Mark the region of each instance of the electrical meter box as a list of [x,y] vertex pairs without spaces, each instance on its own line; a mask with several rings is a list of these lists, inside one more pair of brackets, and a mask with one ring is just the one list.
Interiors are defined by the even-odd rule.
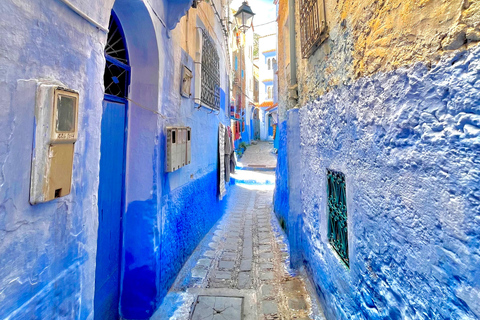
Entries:
[[37,85],[35,116],[35,139],[33,147],[30,194],[30,203],[35,204],[49,201],[69,194],[71,190],[74,150],[74,145],[78,137],[78,107],[79,97],[78,93],[55,83],[42,82]]
[[186,131],[187,135],[186,142],[186,160],[185,164],[187,165],[191,163],[191,128],[187,127]]
[[191,128],[187,127],[167,127],[167,152],[166,171],[171,172],[175,171],[186,165],[191,163],[191,152],[190,145],[191,135]]

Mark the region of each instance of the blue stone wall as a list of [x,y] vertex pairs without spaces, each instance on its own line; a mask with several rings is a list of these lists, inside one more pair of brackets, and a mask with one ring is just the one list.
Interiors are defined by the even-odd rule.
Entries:
[[[4,30],[0,34],[0,263],[0,319],[93,319],[98,217],[97,199],[101,135],[102,103],[104,93],[103,82],[105,63],[104,50],[107,34],[99,30],[59,1],[45,3],[39,0],[26,1],[0,0],[1,26]],[[222,213],[221,204],[216,198],[218,122],[230,123],[223,111],[219,115],[208,114],[209,110],[197,110],[192,100],[179,97],[182,62],[193,68],[193,60],[179,47],[179,38],[172,29],[191,4],[191,0],[176,1],[153,0],[148,2],[127,0],[91,1],[70,0],[73,4],[101,25],[107,26],[113,5],[125,30],[132,71],[128,110],[126,182],[123,217],[123,245],[121,314],[128,319],[147,319],[163,297],[176,272],[203,235]],[[58,80],[67,87],[79,91],[79,133],[75,148],[71,195],[32,207],[29,202],[30,172],[35,120],[35,96],[38,79]],[[165,174],[165,129],[166,125],[183,125],[192,127],[192,164],[173,173]],[[227,87],[226,70],[221,70],[223,92]],[[181,245],[178,252],[167,252],[173,243]],[[175,199],[186,200],[174,204]],[[163,25],[168,15],[167,28]]]
[[[0,319],[92,319],[95,269],[98,173],[103,87],[104,57],[102,52],[107,37],[59,1],[45,3],[39,0],[24,2],[5,0],[0,2],[1,25],[0,40],[0,163]],[[79,136],[75,144],[71,193],[65,197],[33,206],[29,204],[30,175],[35,125],[35,95],[39,78],[60,81],[67,87],[79,91]],[[113,1],[91,2],[89,6],[80,2],[81,7],[95,19],[107,24]]]
[[279,123],[278,131],[277,131],[279,138],[279,145],[277,159],[277,163],[275,175],[276,180],[274,194],[274,211],[284,231],[288,234],[287,224],[288,220],[289,197],[288,180],[288,169],[287,146],[287,123],[285,121]]
[[[336,89],[303,106],[298,123],[288,123],[301,129],[301,160],[302,242],[304,262],[315,284],[328,318],[335,319],[477,319],[480,315],[480,218],[480,49],[476,49],[445,58],[435,66],[418,63],[411,67],[360,79],[351,85]],[[328,243],[327,227],[326,168],[343,172],[346,176],[350,269],[344,265]]]
[[[196,76],[193,57],[182,48],[184,39],[182,33],[186,26],[182,26],[169,33],[157,32],[159,67],[159,92],[153,96],[158,97],[158,111],[163,115],[159,117],[136,106],[132,106],[130,114],[129,142],[131,146],[128,152],[127,187],[126,198],[127,208],[124,221],[124,271],[122,285],[121,312],[125,319],[148,319],[160,304],[184,263],[207,232],[223,213],[223,201],[218,201],[218,130],[220,122],[227,125],[231,122],[224,110],[228,110],[225,90],[228,88],[225,64],[221,60],[221,108],[218,112],[196,105],[193,100],[194,81],[192,81],[192,98],[186,98],[180,95],[183,64],[193,71],[194,80]],[[166,172],[166,126],[187,126],[191,128],[191,163],[173,172]],[[153,57],[147,45],[143,51],[137,49],[144,58],[143,62],[148,63],[147,57]],[[156,78],[146,76],[150,86],[155,86]],[[137,99],[141,99],[144,88],[140,86]],[[218,30],[213,30],[221,35],[221,30],[218,24]],[[199,21],[192,16],[191,21]],[[217,48],[217,52],[222,52],[222,48]],[[144,106],[155,104],[146,102]]]
[[217,171],[214,171],[202,177],[173,191],[169,194],[164,196],[163,203],[165,210],[164,220],[162,226],[162,232],[160,244],[159,258],[160,270],[160,290],[159,295],[163,298],[174,281],[178,273],[185,262],[194,250],[200,241],[222,215],[225,201],[219,202],[217,198]]

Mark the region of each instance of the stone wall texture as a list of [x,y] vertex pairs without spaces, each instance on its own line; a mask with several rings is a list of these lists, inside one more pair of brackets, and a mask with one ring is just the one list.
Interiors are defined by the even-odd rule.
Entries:
[[[410,67],[361,79],[350,86],[334,90],[316,100],[309,102],[301,109],[299,125],[301,130],[302,168],[303,241],[301,246],[308,269],[326,303],[328,314],[334,319],[477,319],[480,315],[478,302],[480,298],[479,266],[480,262],[480,183],[479,157],[480,151],[480,52],[479,48],[444,59],[433,68],[420,63]],[[326,168],[342,172],[346,174],[350,270],[341,262],[328,243],[327,228]]]
[[[480,280],[480,215],[480,49],[477,45],[480,19],[480,6],[472,1],[388,1],[325,0],[329,38],[307,59],[299,59],[297,72],[299,91],[298,110],[285,103],[278,106],[286,111],[286,123],[279,126],[281,139],[277,172],[278,180],[275,192],[275,210],[288,233],[292,252],[301,252],[301,259],[315,285],[328,319],[480,319]],[[327,169],[344,172],[346,179],[350,268],[346,268],[328,241]],[[297,55],[301,58],[297,1]],[[288,5],[287,0],[279,2],[279,9]],[[300,138],[294,142],[296,129],[300,131]],[[288,198],[288,210],[282,207]],[[291,235],[298,228],[300,235]]]
[[[337,1],[325,0],[326,18],[329,31],[328,39],[324,43],[310,58],[301,60],[299,68],[300,74],[301,99],[305,102],[312,97],[320,95],[334,87],[351,82],[361,77],[391,70],[420,61],[427,63],[437,63],[445,53],[462,48],[466,49],[476,45],[480,38],[480,5],[477,1],[461,0],[424,0],[420,1],[384,0],[343,0]],[[299,32],[297,24],[297,42]]]

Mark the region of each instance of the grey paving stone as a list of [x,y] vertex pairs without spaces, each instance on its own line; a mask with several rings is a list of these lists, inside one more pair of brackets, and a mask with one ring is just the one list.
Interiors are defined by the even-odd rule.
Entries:
[[271,252],[262,252],[264,253],[260,253],[260,258],[265,259],[273,259],[273,253]]
[[203,258],[198,260],[197,265],[207,267],[209,267],[211,263],[212,259],[208,258]]
[[209,320],[222,319],[241,320],[242,316],[242,298],[234,297],[205,296],[199,296],[195,305],[195,308],[191,319],[194,320],[205,320],[205,319]]
[[243,254],[244,259],[252,259],[253,255],[253,250],[251,246],[249,247],[244,247],[243,250],[242,254]]
[[220,246],[218,242],[210,242],[208,246],[213,249],[218,249]]
[[261,288],[263,298],[264,297],[269,297],[273,295],[274,286],[269,284],[263,284]]
[[221,269],[225,269],[232,270],[234,268],[235,262],[236,261],[222,260],[219,263],[219,268]]
[[240,265],[240,270],[243,271],[251,271],[252,269],[252,259],[242,259]]
[[231,279],[232,275],[232,273],[228,271],[216,271],[215,276],[216,279],[229,280]]
[[251,237],[249,238],[245,238],[244,241],[243,245],[244,249],[248,249],[252,248],[253,244],[252,238]]
[[205,278],[208,270],[201,266],[197,266],[193,268],[191,272],[193,278]]
[[260,274],[260,279],[263,280],[272,280],[274,279],[274,275],[273,271],[261,271]]
[[207,250],[203,255],[206,257],[213,258],[215,256],[216,252],[212,250]]
[[276,314],[278,311],[278,307],[276,302],[274,301],[263,301],[262,304],[262,309],[264,314]]
[[213,281],[209,281],[209,287],[214,288],[220,288],[218,289],[228,288],[230,287],[230,283],[226,281],[220,280],[211,280]]
[[264,270],[271,269],[273,269],[273,263],[269,262],[264,262],[260,264],[260,268]]
[[237,258],[237,253],[231,252],[223,252],[221,256],[221,260],[236,260]]
[[224,246],[224,250],[227,251],[235,251],[239,249],[239,245],[237,244],[225,244]]
[[270,233],[266,232],[259,232],[258,235],[259,239],[264,239],[271,238],[271,237]]
[[225,244],[229,245],[233,245],[238,246],[238,244],[240,240],[240,238],[238,237],[232,238],[234,237],[230,237],[226,239]]
[[252,285],[251,277],[250,272],[240,272],[238,276],[238,288],[241,289],[247,289],[251,287]]

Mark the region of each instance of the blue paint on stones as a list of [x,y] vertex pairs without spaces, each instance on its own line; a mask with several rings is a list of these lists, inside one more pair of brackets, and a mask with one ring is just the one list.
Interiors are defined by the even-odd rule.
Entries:
[[[309,101],[300,111],[297,120],[288,123],[288,131],[280,125],[280,132],[300,130],[300,158],[296,171],[301,177],[300,190],[301,243],[300,248],[304,263],[322,302],[327,318],[336,319],[475,319],[480,317],[480,269],[480,219],[480,170],[480,48],[443,58],[438,65],[431,67],[418,63],[413,66],[359,80],[351,85],[332,90],[316,100]],[[327,232],[326,168],[340,171],[346,174],[350,268],[345,267],[328,243]],[[283,155],[281,134],[279,153],[277,183],[275,206],[278,216],[285,217],[281,204],[286,202],[286,188],[282,176],[285,171],[284,159],[292,160],[293,154]],[[294,208],[290,194],[290,212]]]
[[218,201],[217,196],[217,171],[213,171],[200,178],[196,179],[192,182],[174,190],[170,193],[163,196],[163,219],[162,232],[160,242],[161,246],[159,254],[159,264],[160,280],[158,300],[163,299],[176,277],[185,262],[194,250],[200,241],[215,223],[223,215],[225,201]]
[[279,138],[279,145],[277,159],[277,164],[275,176],[276,186],[274,192],[274,210],[277,217],[280,222],[280,224],[288,235],[287,224],[288,219],[289,198],[288,179],[288,170],[287,147],[287,126],[286,121],[279,122],[277,134]]
[[127,319],[145,319],[152,315],[155,308],[155,303],[157,296],[156,271],[158,266],[155,253],[156,252],[155,243],[158,238],[157,213],[156,199],[146,201],[135,201],[130,203],[124,217],[124,270],[122,282],[121,311],[122,316]]

